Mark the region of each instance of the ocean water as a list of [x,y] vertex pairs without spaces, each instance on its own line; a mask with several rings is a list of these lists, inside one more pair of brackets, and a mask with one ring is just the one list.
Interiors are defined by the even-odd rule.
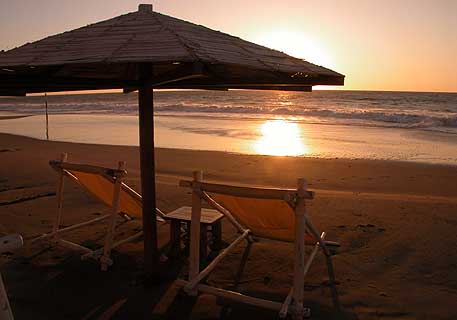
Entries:
[[[315,91],[311,93],[271,91],[248,91],[237,90],[228,92],[212,91],[162,91],[154,93],[154,103],[156,131],[156,145],[162,147],[211,150],[246,153],[334,158],[335,157],[373,159],[387,159],[438,163],[457,164],[457,94],[451,93],[376,92],[358,91]],[[106,94],[47,96],[50,118],[50,140],[128,145],[138,145],[137,107],[137,94],[110,93]],[[44,96],[15,98],[0,98],[0,113],[30,115],[25,118],[0,121],[0,132],[14,133],[44,139]]]

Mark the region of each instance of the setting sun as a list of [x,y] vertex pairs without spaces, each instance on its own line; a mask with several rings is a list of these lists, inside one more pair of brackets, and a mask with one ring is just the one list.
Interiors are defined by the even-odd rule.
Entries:
[[273,30],[259,35],[255,40],[256,43],[275,49],[295,57],[301,58],[318,65],[324,65],[328,67],[333,67],[333,62],[329,54],[320,43],[308,35],[303,33],[286,30]]
[[307,147],[303,142],[298,125],[296,123],[283,120],[268,120],[260,126],[261,138],[255,142],[254,147],[255,151],[260,154],[283,156],[295,156],[302,155],[308,152]]

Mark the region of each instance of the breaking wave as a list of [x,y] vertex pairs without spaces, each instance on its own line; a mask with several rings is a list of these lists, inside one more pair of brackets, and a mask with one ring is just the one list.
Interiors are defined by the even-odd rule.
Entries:
[[[270,118],[287,117],[297,121],[332,124],[410,128],[457,133],[457,94],[376,92],[335,91],[331,92],[318,92],[310,94],[288,93],[283,95],[265,92],[231,92],[227,93],[211,92],[162,92],[156,96],[154,109],[157,114],[173,116],[192,116],[230,118]],[[115,93],[111,94],[49,96],[49,112],[54,114],[67,113],[136,115],[138,110],[136,95],[126,95]],[[27,97],[23,98],[0,98],[0,112],[11,112],[25,114],[42,114],[44,110],[44,97]]]

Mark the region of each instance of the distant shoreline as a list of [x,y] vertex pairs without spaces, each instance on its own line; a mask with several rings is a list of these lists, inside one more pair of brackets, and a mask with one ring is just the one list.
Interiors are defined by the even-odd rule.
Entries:
[[[415,91],[393,90],[379,90],[357,89],[337,89],[333,87],[330,89],[315,89],[311,92],[307,92],[307,94],[314,92],[320,91],[337,92],[369,92],[392,93],[407,93],[430,94],[457,94],[457,91]],[[61,92],[55,92],[47,93],[48,96],[80,95],[105,94],[121,93],[124,94],[122,90],[117,90],[112,90],[79,91]],[[203,90],[185,89],[181,90],[177,89],[155,89],[154,92],[173,92],[180,91],[184,92],[189,91],[205,91]],[[34,93],[32,94],[28,94],[26,97],[44,97],[44,93]],[[18,98],[19,99],[25,97],[0,96],[0,99]],[[255,90],[233,89],[229,91],[257,91]]]

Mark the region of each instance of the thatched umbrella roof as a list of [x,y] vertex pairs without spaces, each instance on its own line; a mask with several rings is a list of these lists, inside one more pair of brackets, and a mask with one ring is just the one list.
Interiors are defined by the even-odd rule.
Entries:
[[157,244],[154,149],[153,88],[212,89],[273,89],[310,91],[313,85],[344,85],[344,76],[333,71],[287,55],[205,27],[154,12],[151,5],[142,4],[138,11],[56,35],[4,52],[0,52],[0,95],[23,95],[27,93],[106,89],[123,89],[127,92],[138,90],[139,102],[140,149],[141,171],[141,186],[143,198],[143,217],[145,268],[150,272],[157,266],[158,256]]
[[79,90],[86,89],[125,89],[136,88],[139,84],[141,69],[139,65],[147,62],[153,64],[153,86],[159,88],[257,88],[271,89],[275,87],[286,89],[308,90],[312,85],[343,85],[344,76],[333,71],[227,34],[152,11],[152,5],[140,5],[139,10],[104,21],[59,34],[0,53],[0,94],[20,95],[25,93]]

